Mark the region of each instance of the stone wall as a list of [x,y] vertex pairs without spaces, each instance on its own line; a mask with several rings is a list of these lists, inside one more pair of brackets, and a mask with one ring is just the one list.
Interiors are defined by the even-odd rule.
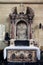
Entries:
[[43,0],[0,0],[0,2],[43,2]]

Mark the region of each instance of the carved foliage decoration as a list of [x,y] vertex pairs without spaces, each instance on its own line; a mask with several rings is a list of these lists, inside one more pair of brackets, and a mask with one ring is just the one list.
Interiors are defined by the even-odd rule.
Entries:
[[29,19],[29,20],[33,20],[34,16],[34,12],[32,8],[28,7],[27,8],[26,13]]

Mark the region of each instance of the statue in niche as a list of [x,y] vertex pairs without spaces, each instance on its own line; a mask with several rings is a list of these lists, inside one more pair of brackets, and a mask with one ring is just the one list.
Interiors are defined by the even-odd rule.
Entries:
[[22,40],[26,39],[25,40],[28,38],[27,37],[27,26],[24,22],[20,22],[17,26],[17,39]]

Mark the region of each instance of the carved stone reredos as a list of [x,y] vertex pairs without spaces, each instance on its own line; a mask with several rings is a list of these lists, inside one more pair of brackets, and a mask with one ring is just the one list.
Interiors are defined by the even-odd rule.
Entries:
[[[24,40],[32,38],[31,31],[31,24],[33,21],[34,16],[34,12],[33,12],[32,8],[28,7],[26,9],[26,13],[22,12],[24,11],[20,12],[19,13],[18,15],[17,8],[16,6],[13,11],[9,16],[10,18],[10,23],[12,24],[11,27],[11,38],[13,38],[14,40],[14,38],[18,40],[18,39],[21,40],[22,38],[22,40],[26,39]],[[13,31],[13,32],[12,33],[12,31]],[[22,31],[22,32],[21,33],[21,31]]]

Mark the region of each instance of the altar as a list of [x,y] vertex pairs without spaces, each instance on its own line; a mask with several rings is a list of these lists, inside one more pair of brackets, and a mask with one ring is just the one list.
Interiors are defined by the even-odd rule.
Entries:
[[[15,12],[13,12],[9,15],[10,19],[10,34],[11,40],[9,40],[10,42],[10,46],[5,47],[4,50],[4,56],[3,54],[4,58],[4,61],[6,58],[8,63],[9,61],[10,65],[12,64],[10,63],[15,63],[16,62],[20,63],[23,62],[21,63],[30,62],[37,62],[37,60],[40,60],[40,51],[39,47],[36,46],[38,45],[34,46],[35,43],[33,42],[34,40],[32,38],[32,32],[31,28],[32,30],[31,25],[33,22],[34,14],[33,10],[29,7],[27,7],[26,13],[22,12],[21,11],[18,15],[17,10],[17,9],[15,6],[14,11]],[[31,42],[31,43],[30,44],[30,42]],[[31,45],[32,44],[34,45]]]
[[24,61],[31,62],[29,61],[34,62],[38,60],[36,59],[40,60],[40,49],[37,47],[32,46],[34,47],[31,46],[24,46],[26,47],[22,46],[11,46],[13,45],[10,46],[5,48],[4,51],[4,59],[8,58],[6,59],[10,62],[26,62]]

